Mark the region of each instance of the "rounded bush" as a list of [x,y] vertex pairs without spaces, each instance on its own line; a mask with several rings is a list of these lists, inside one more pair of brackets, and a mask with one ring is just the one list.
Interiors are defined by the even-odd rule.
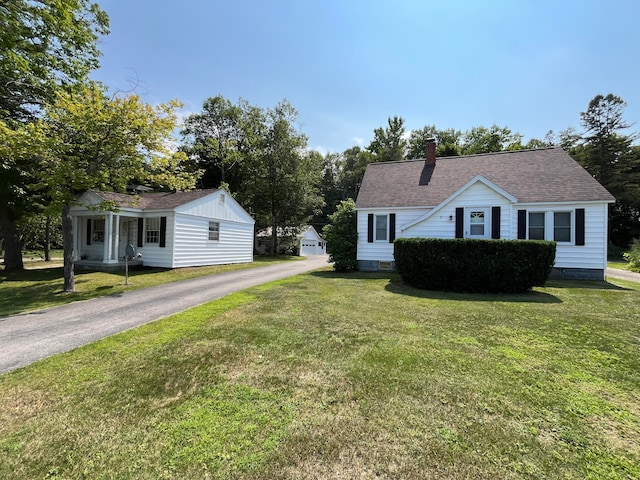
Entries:
[[556,242],[529,240],[489,240],[402,238],[394,241],[394,255],[397,269],[405,282],[411,285],[422,289],[480,293],[516,293],[528,291],[534,286],[542,286],[546,282],[555,261],[556,249]]

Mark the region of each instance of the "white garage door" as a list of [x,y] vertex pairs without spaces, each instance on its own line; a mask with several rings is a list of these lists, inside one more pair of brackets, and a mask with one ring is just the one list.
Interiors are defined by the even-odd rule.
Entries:
[[306,241],[302,241],[301,244],[301,249],[300,254],[301,256],[316,255],[317,253],[317,244],[316,242]]

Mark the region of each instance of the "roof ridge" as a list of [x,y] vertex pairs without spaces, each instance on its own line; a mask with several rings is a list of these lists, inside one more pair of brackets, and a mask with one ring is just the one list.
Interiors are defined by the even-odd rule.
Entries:
[[[504,154],[511,154],[537,151],[552,150],[560,150],[564,151],[562,147],[556,146],[526,149],[514,150],[504,150],[497,152],[478,153],[465,155],[445,156],[436,157],[437,160],[454,159],[474,157],[485,156],[494,156]],[[390,164],[412,162],[420,161],[424,162],[426,158],[422,157],[421,158],[417,158],[384,162],[373,162],[369,165],[384,164]]]

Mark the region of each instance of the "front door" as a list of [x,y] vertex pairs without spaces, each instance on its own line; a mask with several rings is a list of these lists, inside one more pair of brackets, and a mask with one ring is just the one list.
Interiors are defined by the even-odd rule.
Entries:
[[130,243],[135,247],[137,239],[137,228],[138,224],[137,219],[131,219],[127,220],[121,221],[120,236],[118,250],[118,257],[119,259],[123,258],[126,253],[126,246]]
[[465,238],[478,239],[489,238],[490,229],[490,225],[489,221],[490,217],[490,212],[489,208],[477,208],[473,207],[465,209]]

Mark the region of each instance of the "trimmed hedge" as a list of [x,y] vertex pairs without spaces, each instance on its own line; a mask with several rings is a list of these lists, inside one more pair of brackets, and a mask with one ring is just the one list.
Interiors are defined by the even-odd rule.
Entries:
[[550,241],[518,240],[427,239],[422,238],[401,238],[394,241],[394,255],[397,269],[406,283],[421,289],[477,293],[516,293],[528,291],[534,286],[542,286],[546,282],[554,263],[556,252],[556,243]]

